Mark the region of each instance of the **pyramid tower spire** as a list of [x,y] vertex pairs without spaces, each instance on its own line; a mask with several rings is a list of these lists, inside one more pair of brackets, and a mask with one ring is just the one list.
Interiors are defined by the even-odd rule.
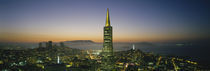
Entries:
[[110,22],[109,13],[109,8],[107,8],[107,12],[106,21],[106,26],[105,24],[106,28],[108,26],[110,26]]
[[110,71],[115,68],[112,67],[114,66],[113,62],[114,63],[112,59],[113,59],[114,56],[112,55],[114,54],[113,51],[113,46],[112,31],[112,26],[110,24],[109,10],[107,7],[106,22],[104,28],[104,39],[102,51],[101,55],[103,56],[102,59],[102,68],[103,66],[102,70],[105,71]]
[[105,58],[113,55],[113,49],[112,36],[112,26],[110,24],[109,11],[108,7],[107,9],[107,13],[106,20],[106,24],[104,28],[104,40],[103,47],[102,52],[103,50],[103,55]]

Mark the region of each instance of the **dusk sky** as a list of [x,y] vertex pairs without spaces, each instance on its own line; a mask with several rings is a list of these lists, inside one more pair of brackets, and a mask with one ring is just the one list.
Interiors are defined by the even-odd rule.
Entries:
[[106,12],[106,8],[109,8],[110,14],[110,21],[113,28],[113,38],[114,42],[140,42],[145,41],[149,42],[168,41],[184,41],[199,40],[208,39],[210,35],[210,1],[206,0],[0,0],[0,42],[36,42],[52,40],[53,41],[79,40],[92,40],[98,42],[103,42],[103,27],[105,26]]

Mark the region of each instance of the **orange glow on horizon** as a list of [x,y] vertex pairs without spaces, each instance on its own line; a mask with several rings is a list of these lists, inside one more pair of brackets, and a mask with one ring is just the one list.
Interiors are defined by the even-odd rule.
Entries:
[[[63,36],[59,35],[61,36],[52,35],[48,36],[50,35],[19,35],[21,34],[17,35],[11,34],[9,35],[1,35],[0,37],[0,41],[3,42],[37,42],[50,41],[50,40],[54,42],[68,41],[77,40],[91,40],[95,42],[103,42],[103,36],[99,35],[91,36],[84,36],[80,35],[76,36]],[[184,38],[175,37],[171,36],[173,37],[159,36],[133,36],[131,37],[127,35],[123,36],[121,36],[117,35],[113,37],[113,41],[116,42],[151,42],[160,41],[175,40],[180,40]]]
[[[91,40],[95,42],[103,42],[103,33],[101,32],[91,33],[83,32],[85,33],[79,32],[81,33],[75,32],[77,34],[60,33],[54,33],[40,34],[22,33],[0,33],[0,42],[37,42],[50,41],[50,40],[54,42],[68,41],[77,40]],[[198,38],[195,36],[190,36],[192,37],[181,35],[176,35],[160,34],[162,35],[155,34],[157,35],[151,34],[136,34],[132,35],[124,33],[116,32],[114,32],[113,37],[113,42],[151,42],[166,41],[171,40],[175,41],[180,40],[187,40],[195,38]]]

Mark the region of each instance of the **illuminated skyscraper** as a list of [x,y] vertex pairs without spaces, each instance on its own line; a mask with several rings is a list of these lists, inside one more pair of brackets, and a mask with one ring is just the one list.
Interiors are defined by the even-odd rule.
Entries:
[[48,47],[51,48],[52,48],[52,41],[48,41]]
[[101,71],[111,71],[113,68],[113,59],[112,61],[113,57],[113,50],[112,35],[112,26],[110,25],[109,10],[107,7],[106,23],[104,29],[104,40],[102,52],[102,57],[103,55],[102,60],[102,66]]
[[52,41],[48,41],[47,43],[46,41],[46,47],[48,48],[52,48]]
[[113,49],[112,36],[112,26],[110,24],[109,11],[108,7],[107,9],[106,22],[104,29],[104,40],[103,47],[102,52],[103,50],[103,55],[104,57],[108,57],[113,55]]

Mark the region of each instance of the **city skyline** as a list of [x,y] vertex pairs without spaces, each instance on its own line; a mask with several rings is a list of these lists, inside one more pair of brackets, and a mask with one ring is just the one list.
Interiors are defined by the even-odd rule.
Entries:
[[210,19],[210,1],[204,0],[169,0],[128,0],[62,0],[0,0],[0,56],[0,70],[5,71],[210,71],[210,56],[208,56],[210,48],[209,42],[210,38]]
[[110,8],[112,18],[111,22],[114,28],[113,33],[113,42],[137,42],[146,41],[150,42],[171,41],[187,41],[198,40],[209,39],[210,34],[209,23],[208,17],[210,16],[209,12],[210,12],[209,8],[208,1],[187,1],[189,0],[181,1],[144,1],[146,0],[138,1],[137,0],[131,1],[94,1],[40,1],[42,0],[34,1],[27,1],[23,0],[19,1],[10,1],[2,0],[0,6],[1,11],[0,13],[1,17],[0,26],[0,42],[38,42],[51,40],[57,42],[61,41],[74,40],[92,40],[98,42],[103,42],[102,28],[105,22],[106,15],[106,8]]

